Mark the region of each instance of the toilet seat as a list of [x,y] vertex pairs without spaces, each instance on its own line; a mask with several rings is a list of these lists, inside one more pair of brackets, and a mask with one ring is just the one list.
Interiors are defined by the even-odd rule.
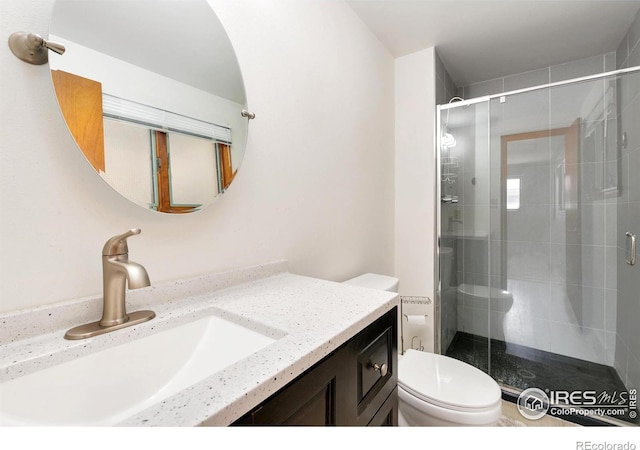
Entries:
[[445,409],[470,413],[487,411],[495,409],[501,402],[501,391],[497,383],[490,376],[478,369],[468,364],[446,356],[409,349],[400,357],[398,362],[399,386],[407,392],[422,401]]

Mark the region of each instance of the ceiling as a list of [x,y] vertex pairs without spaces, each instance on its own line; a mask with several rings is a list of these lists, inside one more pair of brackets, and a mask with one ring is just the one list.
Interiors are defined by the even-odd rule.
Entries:
[[[396,58],[426,48],[435,46],[454,82],[460,86],[544,67],[616,50],[640,7],[640,0],[347,0],[348,4]],[[244,92],[234,53],[223,29],[206,0],[185,2],[181,0],[57,0],[50,30],[52,34],[64,36],[110,55],[166,75],[202,89],[243,103]],[[234,72],[228,73],[220,67],[234,66]],[[141,29],[150,41],[139,40]],[[171,55],[173,61],[167,65],[165,55]]]
[[454,82],[460,86],[567,62],[616,50],[640,8],[640,0],[499,0],[347,0],[348,4],[393,55],[397,57],[435,46]]

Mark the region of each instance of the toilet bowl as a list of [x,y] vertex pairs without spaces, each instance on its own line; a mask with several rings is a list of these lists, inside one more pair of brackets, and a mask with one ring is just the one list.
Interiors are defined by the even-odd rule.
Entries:
[[[497,383],[487,374],[468,364],[450,357],[410,349],[398,358],[398,425],[403,426],[488,426],[495,425],[501,416],[501,390]],[[346,281],[345,283],[358,286],[397,292],[399,283],[397,278],[381,275],[368,273]]]
[[398,372],[399,426],[491,426],[497,423],[501,415],[501,391],[498,385],[489,375],[466,363],[446,356],[409,349],[399,357]]

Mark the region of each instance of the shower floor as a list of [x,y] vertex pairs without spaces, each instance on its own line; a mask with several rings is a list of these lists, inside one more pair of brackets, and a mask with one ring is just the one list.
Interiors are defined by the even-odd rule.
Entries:
[[[552,353],[516,344],[508,344],[502,341],[491,339],[491,376],[503,385],[523,390],[531,387],[556,391],[591,391],[611,393],[628,391],[614,368],[604,365]],[[461,332],[457,332],[445,354],[456,359],[466,362],[488,373],[489,347],[487,338]],[[640,423],[638,419],[633,420],[627,417],[617,417],[632,423]]]

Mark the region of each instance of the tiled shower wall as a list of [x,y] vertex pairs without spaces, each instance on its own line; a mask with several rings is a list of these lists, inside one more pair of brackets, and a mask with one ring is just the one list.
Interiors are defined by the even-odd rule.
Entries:
[[457,96],[458,88],[452,79],[438,53],[436,49],[435,55],[436,79],[436,103],[437,105],[448,103],[453,97]]
[[558,65],[542,68],[527,72],[507,76],[469,85],[458,87],[457,95],[467,100],[473,98],[537,86],[560,81],[616,70],[616,52],[610,52],[603,55],[594,56]]

